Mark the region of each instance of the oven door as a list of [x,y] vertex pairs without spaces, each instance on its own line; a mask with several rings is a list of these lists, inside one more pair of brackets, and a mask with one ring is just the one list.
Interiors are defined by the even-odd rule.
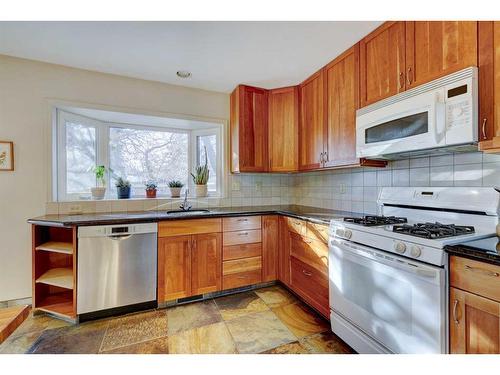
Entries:
[[[357,334],[366,335],[393,353],[446,353],[446,316],[445,269],[414,261],[388,253],[370,248],[351,242],[333,238],[330,242],[329,256],[330,304],[332,311],[342,317]],[[349,337],[342,336],[349,344]]]
[[403,154],[413,151],[435,148],[446,145],[445,128],[445,107],[443,99],[444,94],[443,90],[435,90],[397,101],[369,111],[362,109],[358,111],[356,121],[356,152],[358,157],[381,157],[392,154]]

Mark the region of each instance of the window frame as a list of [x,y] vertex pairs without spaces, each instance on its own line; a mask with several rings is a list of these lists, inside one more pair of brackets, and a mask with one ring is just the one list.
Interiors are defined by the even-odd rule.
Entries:
[[[209,197],[218,198],[223,197],[223,156],[222,124],[214,123],[214,128],[200,129],[185,129],[165,126],[143,125],[102,121],[56,108],[56,133],[53,160],[56,172],[53,177],[53,184],[56,188],[54,192],[54,198],[57,202],[91,200],[90,187],[87,195],[67,193],[66,178],[67,173],[66,162],[66,121],[77,123],[87,126],[93,126],[96,130],[96,165],[103,165],[107,168],[106,179],[106,191],[105,200],[115,200],[113,185],[109,168],[110,164],[110,128],[119,128],[157,131],[188,134],[188,189],[193,192],[194,185],[190,174],[197,164],[197,137],[205,135],[216,135],[216,172],[217,176],[216,191],[210,191]],[[143,195],[130,196],[133,199],[146,199],[145,191]],[[165,199],[171,198],[168,194],[158,195],[158,198]]]

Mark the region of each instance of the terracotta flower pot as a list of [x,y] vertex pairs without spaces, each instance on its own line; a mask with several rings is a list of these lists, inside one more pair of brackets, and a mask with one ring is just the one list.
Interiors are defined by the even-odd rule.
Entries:
[[146,189],[146,194],[147,198],[156,198],[157,190],[158,189]]

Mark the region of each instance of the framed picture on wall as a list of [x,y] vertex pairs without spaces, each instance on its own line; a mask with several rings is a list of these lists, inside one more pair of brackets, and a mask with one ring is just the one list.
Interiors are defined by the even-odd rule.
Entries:
[[0,171],[13,171],[14,169],[14,157],[13,142],[5,141],[0,141]]

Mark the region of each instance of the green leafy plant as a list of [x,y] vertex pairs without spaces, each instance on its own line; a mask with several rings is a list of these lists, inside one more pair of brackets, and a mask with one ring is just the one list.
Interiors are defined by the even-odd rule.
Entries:
[[105,186],[105,176],[106,170],[105,166],[101,165],[99,166],[94,166],[92,170],[95,174],[98,185],[103,186]]
[[131,187],[131,183],[127,180],[122,178],[123,177],[118,177],[115,183],[115,186],[118,188],[129,188]]
[[168,186],[171,188],[181,188],[185,185],[180,181],[176,180],[173,180],[168,182]]
[[195,169],[195,174],[191,173],[193,180],[196,185],[206,185],[208,182],[209,177],[208,160],[206,148],[206,146],[204,150],[205,152],[205,164],[203,165],[197,166]]
[[152,181],[148,181],[150,182],[145,183],[146,190],[155,190],[157,189],[157,185],[156,182]]

